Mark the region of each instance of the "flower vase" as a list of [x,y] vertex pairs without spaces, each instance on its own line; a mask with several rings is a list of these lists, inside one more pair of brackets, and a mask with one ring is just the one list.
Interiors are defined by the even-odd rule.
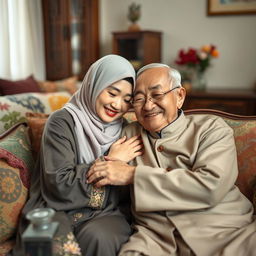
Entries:
[[128,30],[132,32],[133,30],[133,32],[138,31],[140,31],[140,26],[135,22],[133,22],[128,28]]
[[206,82],[205,72],[202,72],[198,71],[194,73],[194,76],[192,82],[192,86],[193,90],[200,90],[202,91],[206,89],[207,81]]

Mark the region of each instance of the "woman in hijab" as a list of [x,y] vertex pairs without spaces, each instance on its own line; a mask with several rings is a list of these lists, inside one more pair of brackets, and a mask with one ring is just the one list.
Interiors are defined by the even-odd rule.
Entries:
[[[40,155],[35,168],[36,172],[31,179],[30,197],[22,212],[24,221],[26,213],[36,208],[52,208],[56,211],[55,218],[60,223],[57,237],[61,237],[61,233],[65,234],[70,227],[81,249],[82,255],[91,256],[112,256],[116,255],[122,244],[127,241],[131,231],[129,224],[119,208],[120,202],[120,191],[118,186],[106,186],[100,189],[86,182],[86,174],[92,164],[96,161],[104,161],[104,155],[129,162],[128,161],[141,154],[142,144],[137,136],[127,140],[123,138],[119,139],[123,123],[122,116],[129,110],[135,79],[135,71],[131,64],[121,56],[113,55],[107,55],[94,63],[88,71],[79,90],[75,93],[67,104],[62,109],[52,113],[47,122],[45,127],[41,145]],[[25,229],[26,225],[23,220],[23,227],[20,231]],[[12,255],[19,255],[15,249]],[[77,250],[73,255],[79,255],[79,250]]]

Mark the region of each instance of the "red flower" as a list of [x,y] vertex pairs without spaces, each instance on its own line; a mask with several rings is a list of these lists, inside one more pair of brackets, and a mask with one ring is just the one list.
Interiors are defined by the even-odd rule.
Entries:
[[2,104],[0,101],[0,109],[1,111],[6,110],[8,110],[10,106],[11,105],[9,105],[6,103]]
[[183,66],[192,67],[196,69],[200,72],[204,72],[210,65],[211,58],[217,58],[219,55],[219,53],[214,45],[204,45],[198,50],[193,48],[189,48],[186,52],[183,48],[179,51],[177,59],[175,60],[175,64]]

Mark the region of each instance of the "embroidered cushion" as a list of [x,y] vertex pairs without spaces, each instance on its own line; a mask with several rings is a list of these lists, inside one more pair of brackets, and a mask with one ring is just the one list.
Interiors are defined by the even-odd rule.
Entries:
[[26,112],[26,117],[29,127],[29,133],[31,141],[33,154],[33,155],[35,159],[40,149],[41,140],[45,124],[49,115],[47,114],[40,113],[36,113],[28,112],[27,114]]
[[0,134],[11,127],[17,123],[27,121],[25,116],[26,112],[30,112],[50,114],[52,112],[60,108],[69,100],[71,95],[67,92],[55,92],[53,93],[29,93],[10,95],[4,96],[0,96]]
[[40,89],[43,92],[49,92],[66,91],[70,93],[70,94],[74,94],[78,88],[77,87],[77,76],[73,76],[62,80],[54,81],[38,81]]
[[22,123],[15,126],[0,136],[0,224],[0,253],[4,254],[12,247],[13,243],[12,239],[16,231],[16,227],[19,219],[20,212],[26,202],[29,186],[29,175],[34,165],[28,133],[28,128],[26,124]]
[[31,92],[40,92],[40,90],[39,86],[37,82],[32,75],[27,78],[23,80],[12,81],[10,80],[0,79],[0,94],[3,95],[9,95],[22,93]]
[[247,196],[247,197],[253,203],[253,192],[256,185],[256,120],[244,121],[236,120],[232,120],[223,118],[227,123],[227,124],[233,128],[234,132],[236,146],[238,159],[238,163],[239,173],[237,181],[237,185],[240,189],[243,194]]

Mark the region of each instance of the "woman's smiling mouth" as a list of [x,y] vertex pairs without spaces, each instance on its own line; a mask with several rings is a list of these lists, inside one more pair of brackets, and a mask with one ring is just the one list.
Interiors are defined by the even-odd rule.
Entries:
[[108,116],[112,117],[116,116],[119,112],[108,108],[106,107],[104,107],[105,111],[105,112]]

